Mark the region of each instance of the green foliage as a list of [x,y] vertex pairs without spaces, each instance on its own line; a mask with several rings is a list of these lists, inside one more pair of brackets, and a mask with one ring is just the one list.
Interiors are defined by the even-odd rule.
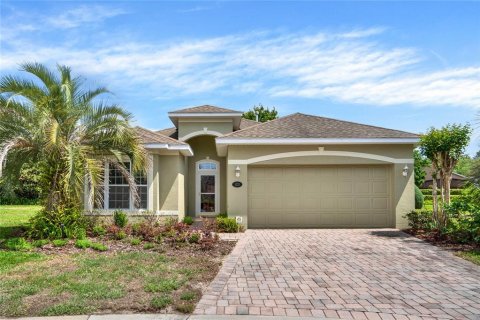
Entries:
[[469,142],[472,130],[469,125],[449,124],[440,129],[430,128],[427,133],[421,136],[420,146],[420,150],[423,156],[427,157],[430,161],[438,163],[439,161],[438,156],[439,154],[458,161],[464,153],[465,149]]
[[430,164],[429,160],[421,154],[419,150],[415,149],[414,152],[414,171],[415,185],[419,187],[424,183],[425,179],[426,172],[425,172],[424,168],[429,166]]
[[31,244],[24,238],[23,237],[19,237],[17,238],[13,238],[7,239],[5,243],[3,245],[6,249],[16,251],[28,251],[32,249],[33,248]]
[[194,221],[193,217],[187,216],[186,215],[183,219],[183,223],[188,224],[186,225],[191,225],[195,222]]
[[190,301],[195,299],[196,298],[196,294],[195,292],[187,291],[188,292],[184,292],[180,295],[180,299],[186,301]]
[[36,240],[32,242],[32,245],[35,247],[40,248],[48,244],[49,242],[49,240],[45,239],[39,239],[41,240]]
[[224,212],[225,213],[219,213],[217,216],[217,218],[228,218],[228,213]]
[[98,251],[107,251],[108,249],[109,248],[105,245],[101,243],[97,243],[93,242],[95,243],[91,243],[90,247],[95,250]]
[[6,274],[6,272],[16,267],[17,266],[22,265],[28,262],[35,261],[40,261],[44,259],[46,255],[41,255],[37,253],[27,252],[0,251],[0,274]]
[[[5,174],[17,175],[24,164],[35,163],[35,168],[39,173],[38,185],[41,190],[41,197],[48,211],[57,211],[58,207],[71,206],[79,208],[83,194],[86,180],[89,192],[86,196],[92,200],[100,200],[101,195],[96,191],[101,184],[104,171],[104,161],[98,157],[99,153],[104,158],[111,156],[109,161],[119,168],[126,169],[117,155],[126,153],[134,163],[133,173],[144,170],[146,160],[145,151],[134,128],[130,124],[132,115],[117,105],[108,105],[100,100],[101,96],[109,92],[105,88],[85,89],[82,78],[73,75],[69,67],[59,65],[54,72],[43,65],[38,63],[26,63],[21,66],[28,78],[10,75],[4,75],[0,80],[0,146],[10,146],[6,150]],[[123,170],[130,186],[134,187],[134,177],[128,170]],[[3,163],[3,151],[0,162]]]
[[175,278],[166,278],[168,279],[153,280],[145,285],[145,291],[148,292],[161,292],[168,293],[178,289],[184,283]]
[[99,236],[104,236],[106,234],[106,230],[104,226],[102,225],[95,225],[92,230],[93,234],[98,237]]
[[253,106],[253,108],[243,114],[243,118],[256,121],[255,120],[258,113],[258,121],[260,122],[264,122],[276,119],[278,118],[278,111],[277,111],[274,106],[270,111],[270,107],[265,107],[261,104],[257,105],[259,106]]
[[415,209],[422,209],[424,204],[424,197],[421,191],[418,187],[419,186],[415,185]]
[[80,237],[84,236],[86,227],[88,222],[83,214],[78,209],[72,208],[65,208],[57,207],[57,211],[52,211],[42,210],[30,219],[30,226],[29,235],[35,239],[39,239],[72,238]]
[[175,303],[175,309],[180,312],[182,313],[189,314],[193,312],[195,308],[195,304],[188,302],[179,302]]
[[40,178],[40,174],[34,163],[24,163],[19,172],[7,172],[7,174],[2,176],[0,180],[0,204],[5,205],[17,205],[38,204],[41,191],[39,184]]
[[[474,183],[479,184],[480,184],[480,158],[475,158],[474,162],[473,162],[468,176],[469,176]],[[480,151],[479,152],[480,154]]]
[[61,247],[65,246],[68,242],[68,240],[62,239],[56,239],[52,241],[53,246],[56,247]]
[[141,243],[141,239],[137,238],[132,238],[130,242],[132,246],[133,245],[135,246],[140,244]]
[[466,155],[462,155],[458,160],[458,161],[455,167],[454,172],[468,177],[471,173],[475,160],[470,157],[471,156]]
[[115,232],[115,237],[117,240],[121,240],[126,238],[127,237],[127,233],[126,235],[125,231],[121,230],[119,231],[116,233]]
[[127,225],[128,221],[127,214],[121,210],[115,210],[113,215],[114,223],[117,226],[121,228],[125,227]]
[[151,300],[151,306],[154,308],[159,309],[163,309],[170,305],[173,301],[171,297],[167,295],[161,295],[163,296],[155,297]]
[[192,232],[189,236],[188,240],[190,244],[191,243],[199,243],[199,242],[201,238],[201,234],[198,232]]
[[432,212],[428,210],[413,210],[406,214],[406,217],[408,220],[409,227],[414,230],[423,230],[427,231],[431,230],[435,228],[435,224],[433,220]]
[[75,247],[82,249],[85,249],[90,247],[91,246],[91,242],[87,239],[82,239],[81,241],[80,239],[75,242]]
[[235,218],[225,218],[217,216],[216,221],[216,227],[219,232],[232,233],[240,232],[239,231],[240,227],[238,223],[236,222]]
[[143,249],[146,250],[152,249],[156,246],[152,243],[148,242],[144,244]]

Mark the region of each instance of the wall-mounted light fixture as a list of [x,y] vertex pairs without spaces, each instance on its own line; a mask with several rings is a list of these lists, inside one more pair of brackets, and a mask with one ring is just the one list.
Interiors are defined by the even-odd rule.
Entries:
[[402,171],[402,175],[405,177],[407,177],[409,168],[408,165],[405,165],[405,166]]
[[241,170],[239,166],[237,165],[235,169],[235,175],[237,179],[238,177],[239,179],[240,175]]

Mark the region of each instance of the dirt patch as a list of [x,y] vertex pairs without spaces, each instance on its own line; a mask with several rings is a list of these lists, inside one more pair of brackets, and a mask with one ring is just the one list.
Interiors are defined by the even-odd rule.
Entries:
[[442,235],[437,231],[429,231],[408,229],[403,231],[422,240],[423,240],[428,242],[436,246],[438,246],[450,251],[467,251],[480,250],[480,245],[472,243],[458,243],[453,241],[447,237]]

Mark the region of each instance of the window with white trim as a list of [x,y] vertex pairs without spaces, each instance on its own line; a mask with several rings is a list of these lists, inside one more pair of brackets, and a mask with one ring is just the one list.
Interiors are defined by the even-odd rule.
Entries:
[[[103,202],[101,205],[95,204],[94,209],[122,209],[126,210],[139,209],[147,209],[148,201],[148,190],[147,177],[145,173],[135,173],[134,178],[137,185],[137,191],[139,198],[139,202],[134,204],[133,195],[127,180],[122,173],[121,169],[111,163],[107,163],[105,169],[106,176],[104,180],[105,185],[99,186],[96,192],[103,192]],[[124,162],[123,164],[127,171],[131,172],[131,166],[130,162]]]

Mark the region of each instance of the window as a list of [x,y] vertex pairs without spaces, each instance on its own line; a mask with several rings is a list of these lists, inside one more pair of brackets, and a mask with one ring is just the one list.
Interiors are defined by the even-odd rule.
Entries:
[[197,166],[199,166],[198,169],[201,170],[216,170],[217,164],[213,162],[202,162]]
[[[128,184],[127,180],[123,175],[121,170],[116,166],[110,163],[108,173],[109,174],[108,181],[109,185],[108,190],[109,194],[108,209],[130,209],[130,188]],[[123,164],[130,172],[130,163],[127,162]]]
[[[101,192],[103,196],[103,203],[94,203],[94,209],[120,209],[129,210],[134,208],[137,209],[147,209],[148,203],[148,187],[146,174],[142,173],[136,173],[134,176],[137,187],[137,191],[139,198],[139,202],[134,204],[133,197],[127,180],[122,173],[122,170],[113,164],[109,163],[106,168],[106,172],[107,176],[104,180],[106,186],[99,186],[95,192]],[[123,164],[130,173],[131,170],[131,166],[130,162],[124,162]]]

